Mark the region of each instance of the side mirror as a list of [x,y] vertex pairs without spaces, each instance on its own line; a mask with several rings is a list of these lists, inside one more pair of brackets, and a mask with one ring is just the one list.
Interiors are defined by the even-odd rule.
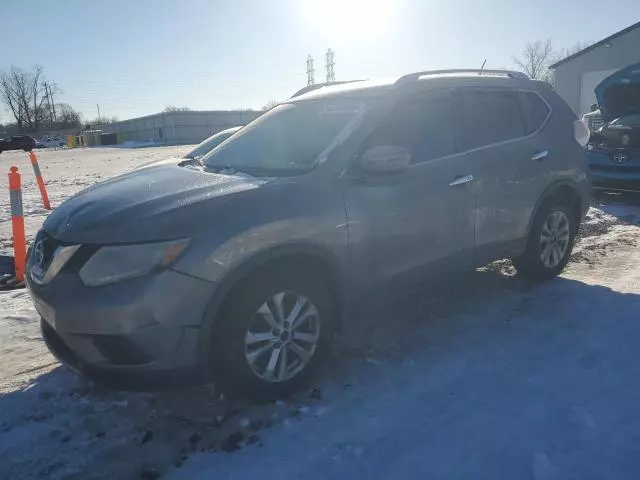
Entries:
[[408,168],[411,162],[411,154],[409,150],[403,147],[390,145],[388,146],[376,146],[369,149],[364,152],[359,159],[358,164],[359,168],[366,173],[387,174],[398,173]]

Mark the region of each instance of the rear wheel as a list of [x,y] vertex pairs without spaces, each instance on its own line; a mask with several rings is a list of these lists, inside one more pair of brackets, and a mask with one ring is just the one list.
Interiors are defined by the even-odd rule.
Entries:
[[556,200],[552,199],[545,202],[540,208],[534,220],[530,233],[526,249],[522,256],[514,260],[514,264],[520,274],[531,279],[540,281],[552,279],[561,273],[569,260],[578,227],[578,220],[568,206]]
[[233,291],[223,307],[216,321],[213,342],[214,369],[223,388],[257,401],[266,401],[292,394],[306,383],[316,372],[328,355],[335,330],[335,320],[334,303],[329,290],[321,278],[291,269],[270,270],[258,273]]

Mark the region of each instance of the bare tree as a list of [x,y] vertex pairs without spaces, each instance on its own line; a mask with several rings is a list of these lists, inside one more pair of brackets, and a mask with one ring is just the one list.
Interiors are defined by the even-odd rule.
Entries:
[[36,65],[29,71],[12,66],[9,72],[0,72],[0,96],[14,118],[19,129],[26,128],[36,132],[45,117],[45,103],[48,98],[42,66]]
[[279,104],[279,102],[275,100],[270,100],[263,106],[261,110],[266,111],[270,110]]
[[115,123],[119,122],[119,118],[114,116],[112,117],[100,116],[102,117],[91,119],[93,120],[86,121],[84,127],[86,130],[99,129],[109,124]]
[[185,106],[179,107],[171,105],[168,105],[163,111],[166,113],[176,112],[187,111],[191,111],[190,107]]
[[595,42],[589,41],[585,41],[583,42],[578,42],[569,48],[563,49],[555,54],[555,58],[553,59],[553,63],[556,63],[581,51],[593,44]]
[[81,117],[80,113],[73,109],[69,104],[65,103],[58,103],[56,106],[56,113],[57,111],[56,119],[61,128],[79,127],[81,124]]
[[516,65],[532,79],[550,81],[551,79],[551,74],[548,67],[553,62],[556,57],[552,47],[551,41],[548,39],[544,41],[538,40],[527,43],[522,52],[522,56],[513,58]]
[[25,120],[24,109],[24,101],[23,97],[27,90],[23,88],[26,82],[23,77],[24,73],[13,67],[9,74],[4,72],[0,74],[0,93],[2,100],[8,108],[10,112],[13,116],[19,129],[21,129]]

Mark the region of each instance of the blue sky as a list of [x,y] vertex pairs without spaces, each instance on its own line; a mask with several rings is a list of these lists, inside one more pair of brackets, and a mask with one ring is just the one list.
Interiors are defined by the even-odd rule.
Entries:
[[[96,103],[100,104],[101,115],[123,119],[158,112],[168,105],[188,106],[194,109],[259,108],[270,100],[282,100],[306,84],[305,61],[309,53],[315,58],[317,82],[324,78],[324,54],[329,46],[335,51],[336,79],[386,77],[423,69],[477,67],[487,58],[487,68],[513,67],[512,56],[520,51],[527,41],[550,38],[557,49],[568,47],[580,41],[596,41],[640,20],[639,0],[616,0],[614,9],[595,0],[437,0],[165,0],[53,1],[43,0],[4,0],[2,7],[3,50],[0,67],[43,65],[47,79],[56,83],[63,92],[56,97],[81,111],[86,118],[97,117]],[[0,122],[9,121],[9,114],[2,108]]]

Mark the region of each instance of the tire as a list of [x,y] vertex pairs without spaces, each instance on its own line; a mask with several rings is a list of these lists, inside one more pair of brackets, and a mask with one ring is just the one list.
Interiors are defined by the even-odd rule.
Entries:
[[[259,271],[231,292],[216,319],[213,331],[212,350],[213,369],[218,383],[224,391],[258,402],[263,402],[289,396],[307,383],[316,373],[328,356],[336,329],[336,318],[335,303],[328,287],[323,279],[300,270],[286,267]],[[300,310],[301,321],[296,330],[291,330],[293,322],[287,325],[277,319],[277,300],[281,301],[284,317],[290,317],[297,301],[304,305]],[[269,311],[273,313],[278,329],[268,325]],[[311,355],[306,363],[299,353],[301,348]],[[300,335],[305,335],[305,341],[299,340]],[[314,348],[313,341],[306,340],[317,338]]]
[[[557,199],[551,198],[543,203],[536,214],[530,232],[525,251],[521,257],[512,260],[519,274],[534,281],[546,281],[554,278],[562,272],[570,258],[579,224],[575,214],[567,203]],[[558,229],[553,228],[557,221]]]

